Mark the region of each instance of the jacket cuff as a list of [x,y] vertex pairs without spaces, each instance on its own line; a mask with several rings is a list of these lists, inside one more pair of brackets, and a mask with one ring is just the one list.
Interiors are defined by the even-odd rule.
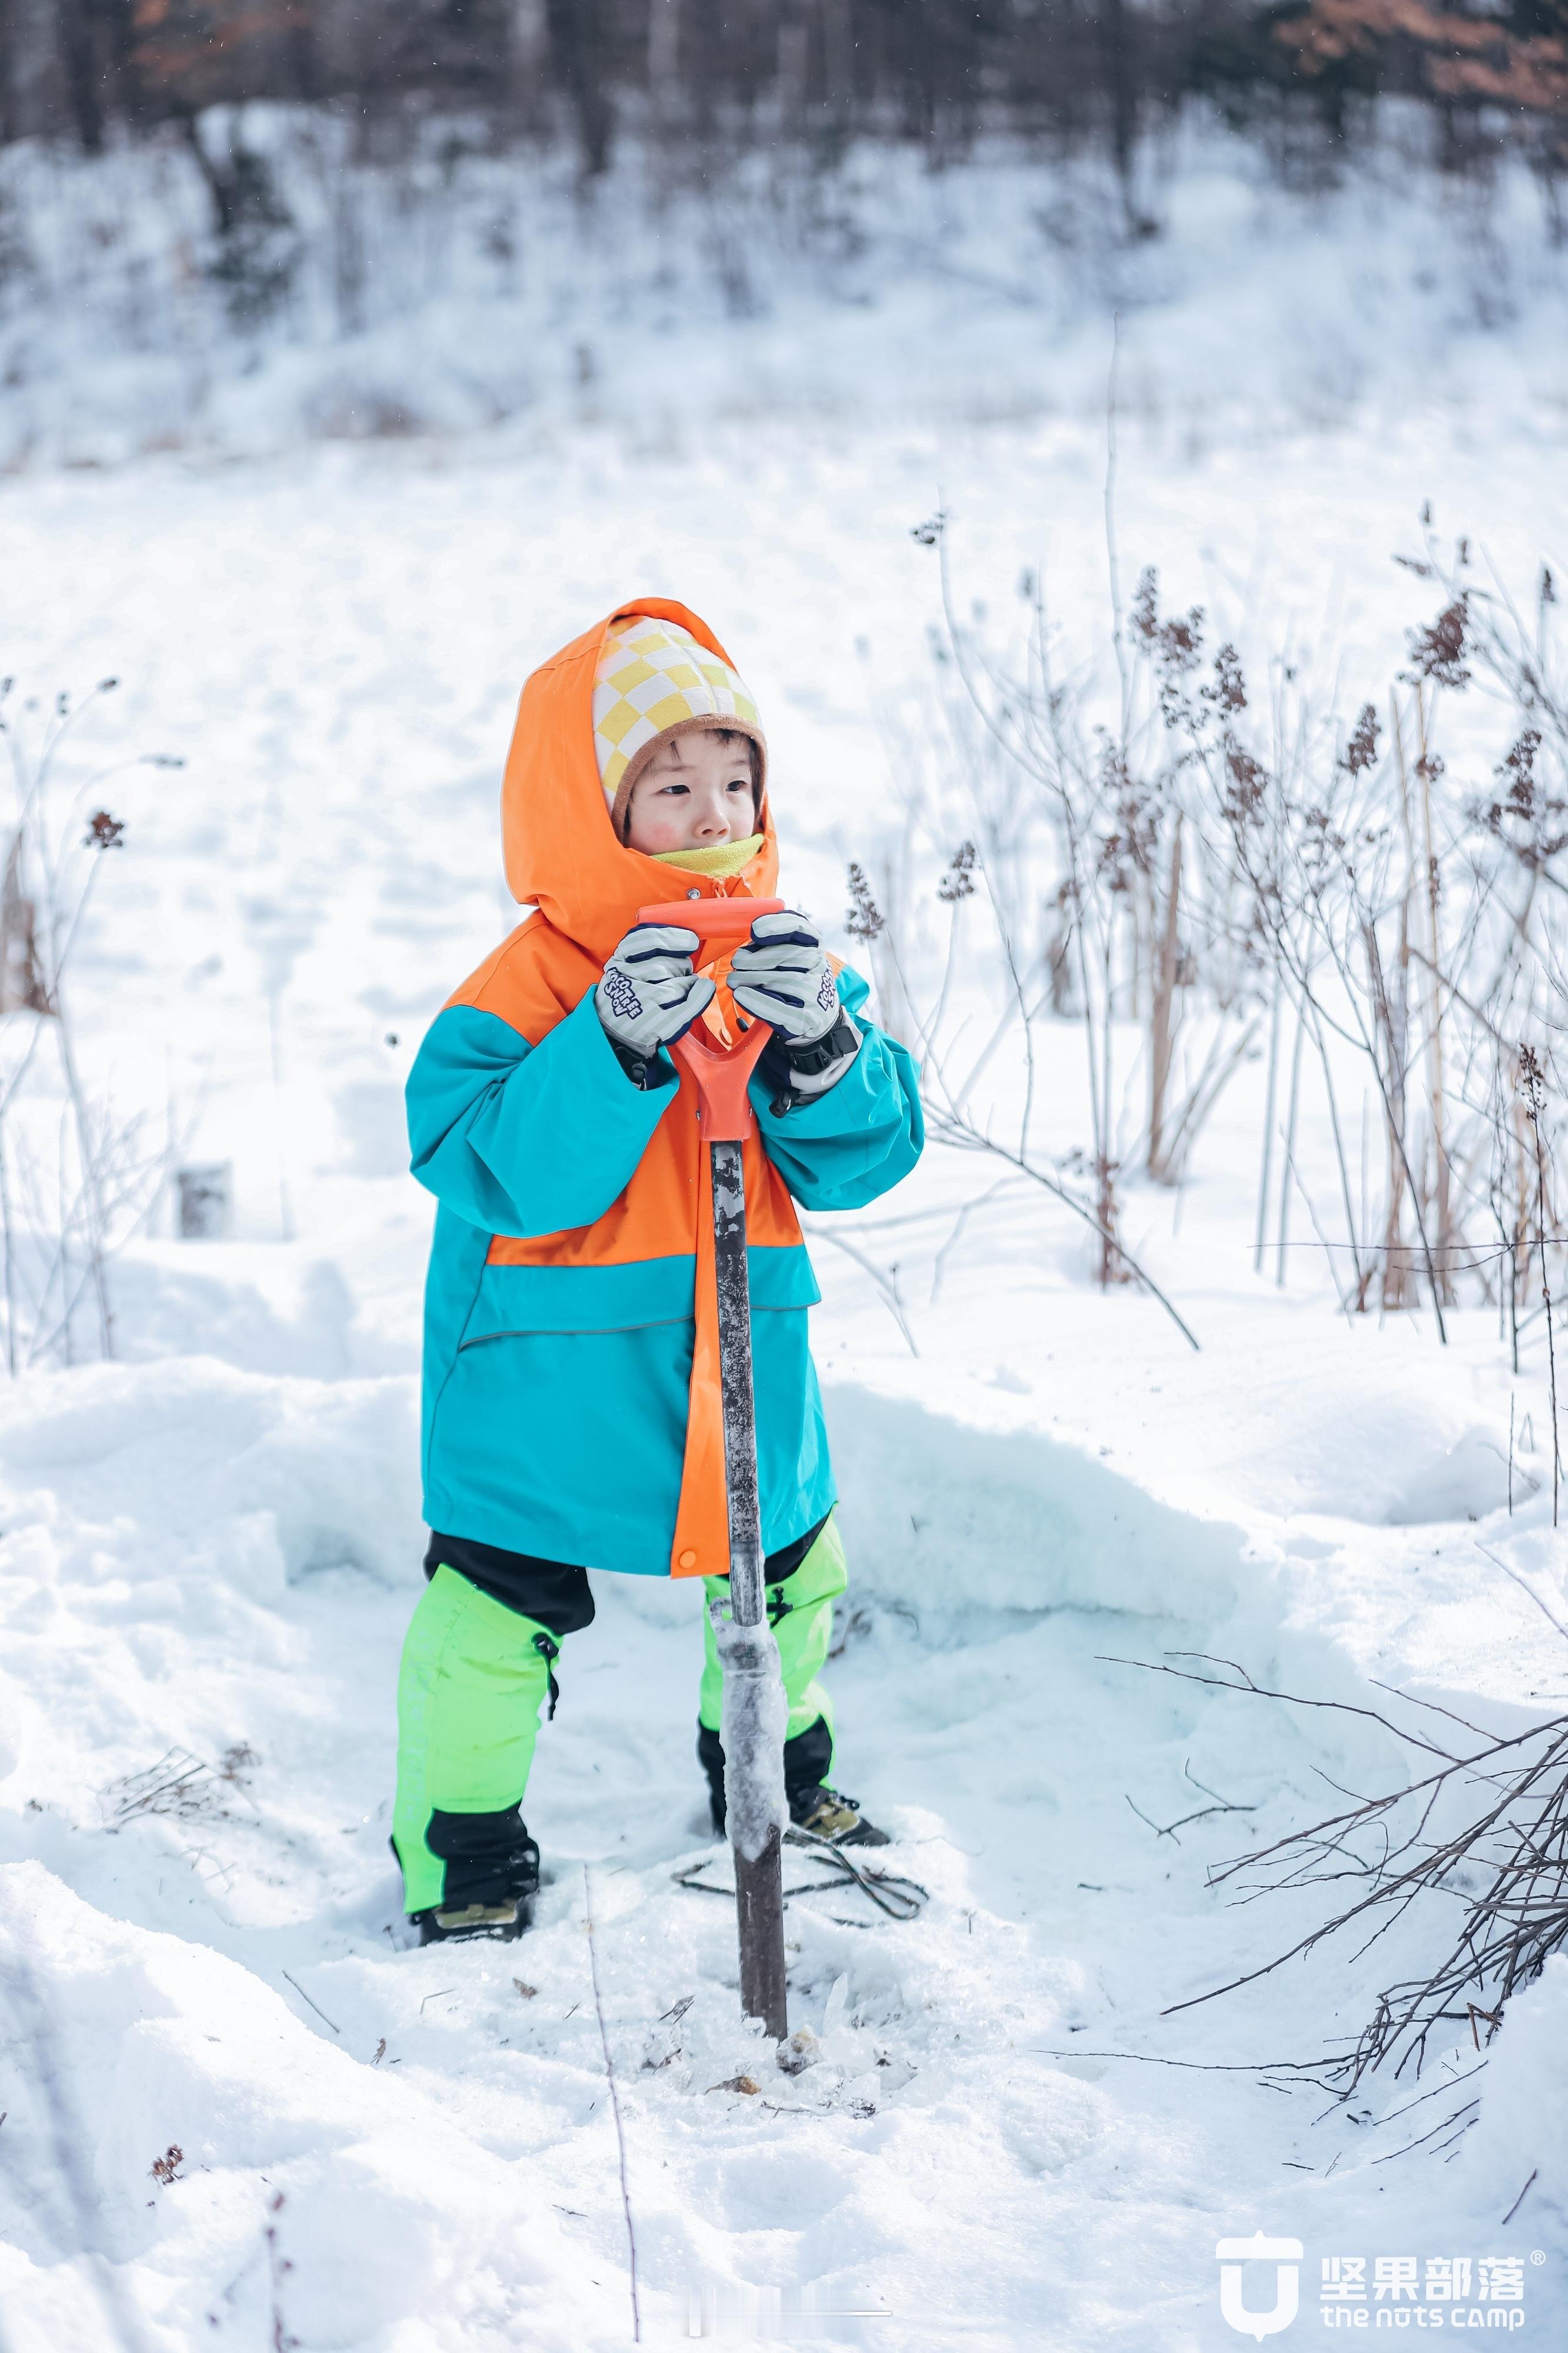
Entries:
[[759,1060],[759,1073],[774,1092],[771,1108],[776,1117],[798,1104],[815,1100],[837,1083],[854,1061],[862,1042],[862,1034],[847,1012],[841,1010],[834,1027],[823,1037],[807,1044],[792,1044],[775,1033]]
[[652,1056],[645,1056],[617,1041],[606,1030],[605,1034],[608,1044],[624,1071],[635,1085],[644,1092],[655,1092],[678,1082],[678,1073],[661,1049],[656,1049]]

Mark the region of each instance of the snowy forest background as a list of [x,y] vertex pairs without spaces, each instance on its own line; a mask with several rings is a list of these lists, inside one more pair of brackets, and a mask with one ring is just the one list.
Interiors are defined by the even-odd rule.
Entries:
[[[1296,2322],[1498,2326],[1552,2345],[1568,2311],[1563,1467],[1568,570],[1568,19],[1557,0],[1441,11],[1415,0],[1149,7],[1031,0],[448,0],[447,5],[0,0],[0,750],[10,777],[0,893],[0,2347],[584,2348],[695,2333],[1202,2353],[1235,2341],[1215,2248],[1261,2232],[1301,2248]],[[698,1642],[689,1593],[601,1576],[527,1799],[548,1873],[537,1927],[505,1960],[409,1950],[386,1847],[396,1653],[420,1577],[417,1351],[430,1203],[407,1176],[400,1088],[427,1020],[518,916],[500,882],[497,784],[518,690],[532,665],[637,588],[684,597],[727,641],[767,718],[786,881],[919,1058],[931,1143],[918,1175],[872,1212],[809,1223],[824,1299],[814,1323],[853,1573],[834,1642],[840,1766],[931,1900],[911,1925],[804,1894],[790,1906],[792,2014],[820,2034],[818,2064],[776,2084],[736,2019],[732,1923],[672,1876],[708,1852],[690,1746]],[[1277,2259],[1256,2259],[1241,2293],[1265,2311]]]
[[[1215,391],[1321,413],[1385,375],[1419,385],[1474,334],[1527,312],[1561,236],[1568,52],[1554,0],[1456,16],[1381,0],[1326,0],[1305,7],[955,5],[955,0],[833,0],[721,7],[708,0],[520,0],[520,5],[186,6],[173,0],[8,0],[0,30],[0,462],[92,459],[205,444],[245,448],[485,425],[544,406],[593,415],[698,395],[755,412],[795,398],[941,403],[1015,407],[1092,399],[1104,370],[1075,356],[1073,330],[1116,302],[1133,314],[1181,306],[1200,329],[1196,353],[1165,350],[1145,373],[1145,398],[1209,409]],[[1368,299],[1346,311],[1321,286],[1324,255],[1361,249]],[[1281,231],[1300,255],[1289,309],[1270,258]],[[1060,347],[1045,381],[1020,327],[1034,322]],[[956,303],[976,343],[960,355],[941,346]]]

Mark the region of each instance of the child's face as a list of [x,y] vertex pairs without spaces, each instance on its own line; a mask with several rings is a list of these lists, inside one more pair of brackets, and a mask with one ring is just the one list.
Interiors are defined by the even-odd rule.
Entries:
[[748,739],[712,729],[694,728],[676,733],[660,746],[632,787],[626,838],[630,848],[647,853],[711,848],[748,838],[755,829],[755,796]]

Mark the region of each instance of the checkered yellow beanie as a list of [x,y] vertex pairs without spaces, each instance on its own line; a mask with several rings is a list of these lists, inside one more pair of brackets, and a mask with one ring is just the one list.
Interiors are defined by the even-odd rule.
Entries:
[[634,783],[659,744],[677,730],[696,725],[742,733],[758,746],[758,807],[765,783],[765,741],[754,701],[736,672],[678,624],[652,617],[634,616],[616,623],[607,634],[597,669],[592,705],[595,751],[605,794],[617,837],[624,836],[626,814]]

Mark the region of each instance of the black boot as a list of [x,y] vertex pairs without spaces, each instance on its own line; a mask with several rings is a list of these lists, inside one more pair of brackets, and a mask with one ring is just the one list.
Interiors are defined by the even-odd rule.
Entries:
[[889,1835],[859,1813],[857,1800],[842,1794],[823,1783],[807,1789],[788,1792],[792,1821],[800,1829],[839,1846],[882,1846],[891,1842]]
[[440,1905],[416,1915],[421,1944],[483,1939],[510,1941],[521,1936],[531,1924],[539,1883],[539,1851],[515,1807],[498,1812],[469,1814],[434,1811],[425,1835],[428,1848],[447,1864]]
[[[880,1845],[889,1843],[889,1836],[859,1814],[856,1802],[833,1790],[822,1778],[831,1767],[833,1743],[826,1720],[819,1717],[812,1726],[785,1742],[784,1755],[785,1790],[792,1823],[838,1845]],[[720,1734],[700,1724],[697,1752],[709,1783],[712,1825],[716,1837],[725,1834],[724,1755]]]

